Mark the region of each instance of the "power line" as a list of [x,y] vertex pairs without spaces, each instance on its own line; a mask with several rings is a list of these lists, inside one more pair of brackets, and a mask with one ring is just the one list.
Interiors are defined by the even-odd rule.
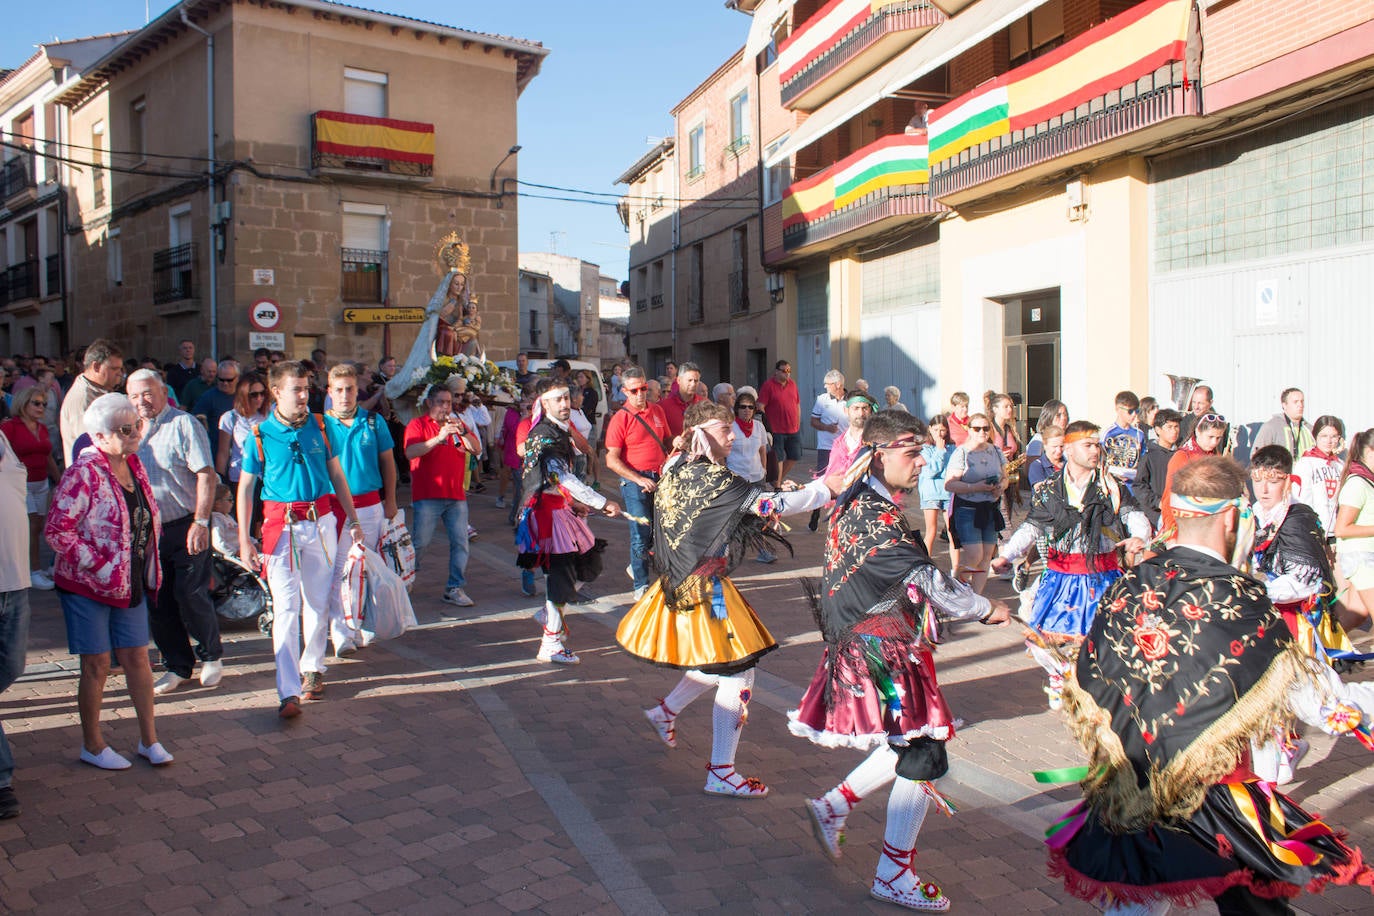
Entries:
[[619,199],[649,201],[661,200],[666,202],[683,203],[688,204],[708,201],[737,202],[744,202],[757,205],[759,199],[757,195],[743,197],[689,198],[671,198],[666,195],[651,195],[643,196],[593,191],[548,185],[523,180],[516,178],[517,183],[526,186],[563,192],[583,194],[591,196],[613,197]]

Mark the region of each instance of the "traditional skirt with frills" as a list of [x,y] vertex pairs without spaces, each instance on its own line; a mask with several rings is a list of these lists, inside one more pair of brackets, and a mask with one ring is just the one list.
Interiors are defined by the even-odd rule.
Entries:
[[[841,649],[829,644],[797,709],[788,712],[790,733],[824,747],[848,747],[865,750],[887,743],[901,747],[920,737],[944,741],[953,738],[957,724],[940,690],[931,653],[921,645],[898,640],[861,637]],[[838,654],[838,664],[831,666]]]
[[660,582],[656,580],[626,614],[618,627],[616,637],[619,644],[630,655],[657,666],[719,674],[735,674],[753,667],[761,657],[777,648],[777,642],[727,576],[708,580],[711,584],[689,608],[674,609],[668,605]]
[[585,520],[569,508],[561,495],[545,493],[539,495],[522,514],[516,533],[517,565],[526,569],[542,569],[546,575],[546,594],[549,601],[562,605],[576,600],[576,571],[579,558],[594,548],[596,540]]
[[1343,843],[1343,836],[1268,784],[1253,781],[1219,784],[1209,789],[1199,810],[1185,821],[1124,834],[1111,833],[1082,802],[1049,834],[1050,874],[1061,877],[1069,894],[1089,902],[1123,901],[1141,903],[1165,898],[1181,906],[1193,906],[1235,887],[1244,887],[1262,898],[1292,898],[1304,891],[1320,892],[1326,883],[1374,885],[1374,871],[1364,865],[1360,851]]
[[1085,636],[1091,626],[1099,602],[1106,589],[1122,575],[1114,554],[1099,556],[1091,566],[1082,554],[1054,554],[1047,559],[1047,567],[1036,588],[1030,625],[1041,632],[1077,637]]

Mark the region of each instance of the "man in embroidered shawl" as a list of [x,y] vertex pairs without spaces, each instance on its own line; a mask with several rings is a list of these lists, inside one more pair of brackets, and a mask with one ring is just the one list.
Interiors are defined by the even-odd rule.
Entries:
[[567,631],[563,607],[577,599],[576,582],[593,580],[599,572],[599,554],[605,543],[598,545],[584,518],[588,511],[600,511],[613,518],[621,515],[620,507],[583,483],[572,471],[575,450],[574,432],[569,425],[571,406],[569,385],[564,381],[544,379],[535,387],[536,400],[522,470],[522,486],[527,498],[516,533],[517,563],[523,569],[543,568],[546,576],[546,602],[536,616],[544,628],[537,660],[566,665],[578,664],[581,660],[566,647]]
[[819,595],[812,597],[818,626],[828,646],[798,709],[789,712],[789,731],[824,747],[850,747],[872,752],[839,786],[805,804],[824,853],[838,859],[846,818],[861,799],[892,782],[882,854],[870,892],[874,897],[916,910],[942,912],[951,904],[935,884],[921,881],[914,869],[915,840],[931,800],[948,813],[950,809],[931,783],[948,770],[945,743],[953,737],[955,722],[936,681],[932,651],[942,618],[1004,625],[1010,612],[1005,604],[985,598],[936,569],[919,534],[911,530],[898,501],[918,487],[926,429],[921,420],[896,409],[874,415],[864,425],[862,449],[855,455],[831,518]]
[[1064,661],[1044,642],[1075,647],[1087,633],[1104,590],[1122,574],[1116,548],[1123,547],[1128,558],[1140,555],[1150,534],[1150,524],[1125,485],[1100,467],[1101,451],[1098,426],[1087,421],[1074,421],[1065,428],[1063,469],[1034,487],[1028,519],[1017,529],[992,565],[999,573],[1024,558],[1033,545],[1046,560],[1046,568],[1036,586],[1029,621],[1028,653],[1047,670],[1049,682],[1045,689],[1051,709],[1059,709]]
[[1187,906],[1213,897],[1221,915],[1291,913],[1285,899],[1334,883],[1371,885],[1374,874],[1330,827],[1261,780],[1251,770],[1249,746],[1294,715],[1333,734],[1355,732],[1368,738],[1365,709],[1374,709],[1366,694],[1341,685],[1329,668],[1318,670],[1301,652],[1261,585],[1226,562],[1235,548],[1244,472],[1228,457],[1198,459],[1175,475],[1169,499],[1177,525],[1177,546],[1130,570],[1108,590],[1065,686],[1064,703],[1073,730],[1089,755],[1083,801],[1050,832],[1050,869],[1075,897],[1107,904],[1113,913],[1163,914],[1173,902]]
[[[1354,662],[1372,657],[1355,651],[1342,624],[1346,609],[1336,596],[1336,584],[1319,519],[1312,508],[1291,498],[1292,454],[1282,445],[1266,445],[1252,452],[1249,471],[1255,501],[1253,505],[1255,528],[1249,567],[1264,584],[1268,596],[1275,605],[1299,648],[1320,665],[1330,664],[1336,672],[1349,671]],[[1298,762],[1308,749],[1307,742],[1286,728],[1279,728],[1272,739],[1253,747],[1253,770],[1265,780],[1281,785],[1291,781]]]
[[725,466],[734,440],[733,413],[727,408],[707,401],[691,405],[684,414],[685,450],[670,458],[658,483],[655,498],[653,557],[659,577],[623,618],[616,639],[628,653],[657,666],[686,670],[676,688],[644,713],[662,742],[675,748],[675,720],[685,706],[714,686],[713,743],[704,792],[714,795],[741,798],[762,798],[769,792],[763,781],[736,773],[734,763],[759,658],[778,647],[776,641],[727,576],[743,560],[771,541],[789,550],[790,546],[772,530],[773,518],[821,508],[833,497],[824,480],[813,481],[804,488],[779,493],[744,480]]

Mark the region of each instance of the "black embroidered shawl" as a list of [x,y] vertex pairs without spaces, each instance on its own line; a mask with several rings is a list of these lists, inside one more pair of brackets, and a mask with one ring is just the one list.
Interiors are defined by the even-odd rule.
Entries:
[[1104,536],[1114,543],[1120,539],[1126,514],[1140,509],[1131,494],[1112,477],[1100,469],[1095,471],[1083,495],[1082,509],[1071,507],[1068,496],[1065,470],[1061,470],[1035,487],[1027,520],[1038,529],[1048,542],[1064,552],[1074,552],[1080,544],[1074,533],[1081,531],[1081,546],[1090,563],[1101,552]]
[[667,465],[655,491],[653,521],[654,563],[670,608],[687,611],[696,604],[711,576],[728,575],[745,557],[771,543],[792,552],[790,544],[765,524],[765,520],[750,511],[755,500],[766,492],[723,466],[702,458],[694,460],[676,459]]
[[1254,540],[1255,570],[1263,576],[1292,575],[1307,586],[1318,586],[1317,596],[1324,598],[1334,596],[1336,591],[1334,574],[1325,549],[1325,540],[1318,517],[1312,508],[1302,503],[1291,503],[1280,525],[1260,528],[1255,533]]
[[573,467],[574,451],[570,433],[545,417],[530,429],[526,442],[526,452],[522,467],[522,487],[526,501],[531,500],[552,483],[549,478],[550,466],[554,461],[560,461],[569,469]]
[[1286,693],[1304,665],[1281,618],[1259,582],[1198,551],[1179,546],[1127,571],[1104,595],[1064,694],[1071,727],[1089,754],[1090,776],[1082,783],[1085,797],[1110,830],[1125,832],[1170,819],[1189,816],[1201,805],[1206,789],[1234,771],[1253,737],[1263,738],[1287,719]]

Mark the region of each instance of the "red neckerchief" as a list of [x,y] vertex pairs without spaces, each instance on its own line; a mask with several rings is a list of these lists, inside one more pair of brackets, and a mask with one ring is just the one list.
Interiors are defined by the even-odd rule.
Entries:
[[1207,456],[1213,456],[1217,454],[1216,449],[1208,450],[1202,449],[1197,443],[1195,437],[1191,436],[1180,450],[1188,454]]
[[735,422],[739,427],[745,438],[750,438],[752,435],[754,424],[754,420],[748,420],[748,421],[737,418]]
[[1303,453],[1302,457],[1312,457],[1320,460],[1327,464],[1335,464],[1339,462],[1339,458],[1337,453],[1327,453],[1318,447],[1314,446]]

